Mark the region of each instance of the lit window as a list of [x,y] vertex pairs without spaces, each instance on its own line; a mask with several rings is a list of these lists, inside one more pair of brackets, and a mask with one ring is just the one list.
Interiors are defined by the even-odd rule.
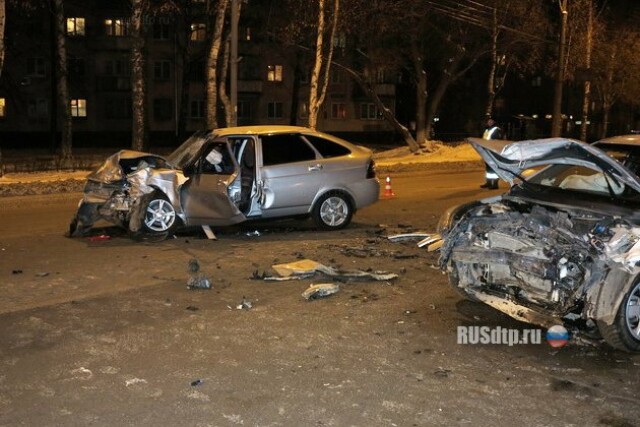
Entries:
[[71,99],[71,113],[72,117],[87,117],[86,103],[86,99]]
[[204,41],[206,37],[206,24],[202,23],[195,23],[191,25],[191,29],[190,40],[193,41]]
[[67,18],[67,35],[72,36],[85,36],[85,18],[77,17]]
[[194,119],[199,119],[204,118],[204,116],[205,104],[203,100],[192,100],[190,106],[190,117]]
[[346,105],[343,103],[332,103],[331,106],[331,118],[334,119],[346,119]]
[[124,19],[107,19],[104,21],[105,29],[105,34],[108,36],[123,36],[127,35],[127,30]]
[[0,117],[5,117],[6,113],[5,106],[5,98],[0,98]]
[[270,65],[266,68],[268,68],[267,80],[269,81],[276,82],[281,82],[283,77],[283,66],[281,65]]
[[281,102],[269,102],[268,105],[268,118],[272,119],[281,118],[283,117],[283,103]]

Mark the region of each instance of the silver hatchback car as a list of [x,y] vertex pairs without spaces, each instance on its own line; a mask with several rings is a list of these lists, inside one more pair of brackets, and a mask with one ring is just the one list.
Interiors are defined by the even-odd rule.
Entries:
[[87,177],[84,194],[69,228],[71,236],[81,236],[89,232],[94,223],[102,219],[137,232],[171,235],[179,226],[209,225],[220,226],[236,224],[249,220],[301,216],[310,216],[320,229],[341,229],[349,224],[355,211],[379,200],[379,186],[371,151],[333,136],[302,127],[282,126],[250,126],[220,129],[196,133],[166,158],[153,154],[124,150],[113,155]]

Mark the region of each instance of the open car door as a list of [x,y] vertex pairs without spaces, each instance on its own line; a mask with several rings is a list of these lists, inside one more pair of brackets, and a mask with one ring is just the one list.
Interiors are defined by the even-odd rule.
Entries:
[[230,189],[239,179],[239,166],[233,154],[227,138],[219,138],[206,142],[198,154],[190,164],[185,167],[183,171],[188,178],[187,182],[181,187],[181,204],[186,217],[187,225],[207,225],[220,226],[236,224],[244,221],[246,217],[238,208],[230,196]]

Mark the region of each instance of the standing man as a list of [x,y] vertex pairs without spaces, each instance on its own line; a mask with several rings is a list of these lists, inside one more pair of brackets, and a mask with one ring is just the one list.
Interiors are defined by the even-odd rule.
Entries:
[[[483,135],[483,139],[489,140],[496,139],[503,139],[503,133],[502,129],[498,126],[493,118],[490,115],[486,120],[486,126]],[[494,189],[498,189],[498,184],[499,178],[497,174],[490,168],[488,164],[486,164],[485,180],[484,184],[480,186],[481,188]]]

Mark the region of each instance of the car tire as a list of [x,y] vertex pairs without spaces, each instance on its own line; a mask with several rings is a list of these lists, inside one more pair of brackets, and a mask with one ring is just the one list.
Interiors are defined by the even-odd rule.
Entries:
[[640,277],[636,281],[629,292],[625,296],[621,304],[618,309],[614,322],[610,325],[600,321],[597,322],[599,331],[604,339],[610,346],[623,351],[636,352],[640,352]]
[[179,224],[179,220],[174,207],[168,199],[163,193],[157,191],[150,194],[142,201],[143,211],[141,223],[142,229],[145,234],[156,235],[165,235],[169,236],[173,235]]
[[353,214],[353,205],[349,197],[341,192],[333,191],[324,194],[316,202],[312,210],[312,219],[317,227],[324,230],[337,230],[346,227],[351,221]]

